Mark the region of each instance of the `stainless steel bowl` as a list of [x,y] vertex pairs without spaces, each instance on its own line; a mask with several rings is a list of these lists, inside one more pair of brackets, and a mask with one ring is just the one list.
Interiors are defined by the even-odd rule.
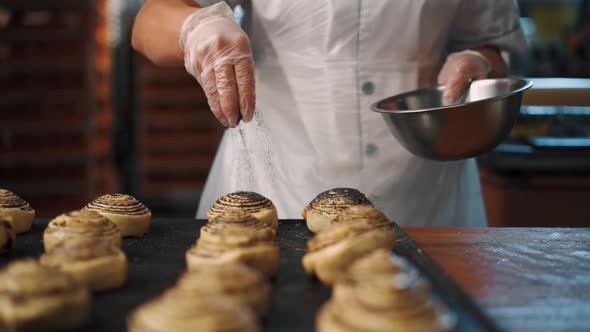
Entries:
[[416,90],[386,98],[371,105],[371,110],[382,114],[392,133],[403,146],[414,155],[433,160],[457,160],[473,157],[493,149],[509,134],[519,113],[523,92],[532,86],[532,82],[524,79],[512,78],[490,79],[474,81],[460,99],[451,104],[445,104],[442,98],[444,86]]

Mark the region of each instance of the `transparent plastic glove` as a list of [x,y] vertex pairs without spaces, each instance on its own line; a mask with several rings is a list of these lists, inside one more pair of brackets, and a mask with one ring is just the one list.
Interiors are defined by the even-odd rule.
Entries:
[[485,79],[491,70],[491,65],[485,57],[476,51],[468,50],[450,54],[447,58],[438,76],[438,83],[445,86],[445,90],[443,94],[443,101],[450,103],[458,99],[468,87],[472,80]]
[[255,85],[252,54],[249,40],[246,34],[234,20],[233,12],[225,2],[221,2],[215,5],[197,10],[186,19],[181,28],[179,39],[180,48],[184,51],[185,69],[199,82],[206,94],[210,108],[219,121],[225,126],[234,127],[239,123],[240,117],[248,122],[252,119],[255,105]]

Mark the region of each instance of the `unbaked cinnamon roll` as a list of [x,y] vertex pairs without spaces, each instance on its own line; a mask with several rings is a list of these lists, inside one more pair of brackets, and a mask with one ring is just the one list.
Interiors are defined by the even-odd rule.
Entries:
[[384,274],[376,274],[366,273],[346,276],[337,280],[333,287],[332,300],[338,302],[344,303],[358,300],[360,304],[373,305],[380,308],[402,310],[406,306],[416,306],[431,299],[431,285],[424,277],[417,273],[408,273],[402,272],[394,275]]
[[394,276],[401,273],[416,274],[419,272],[407,260],[402,257],[392,254],[390,250],[386,249],[377,249],[364,256],[363,256],[352,263],[347,270],[346,277],[361,277],[367,275],[384,275]]
[[33,220],[35,216],[35,210],[31,208],[28,202],[27,202],[9,190],[0,189],[0,212],[1,212],[11,217],[14,224],[16,234],[20,234],[26,232],[31,228]]
[[128,316],[127,324],[129,332],[167,332],[171,331],[180,332],[190,332],[194,331],[207,332],[227,332],[231,331],[250,332],[260,331],[257,319],[250,307],[239,305],[233,301],[221,296],[216,297],[210,296],[194,296],[190,293],[173,287],[160,296],[140,306]]
[[69,274],[76,280],[94,290],[102,290],[118,288],[124,284],[127,278],[128,263],[126,256],[120,248],[115,246],[107,239],[94,239],[76,240],[72,239],[56,244],[51,250],[40,257],[40,263],[43,265],[57,268]]
[[335,188],[321,193],[312,200],[303,211],[302,215],[305,220],[310,231],[315,233],[327,228],[344,210],[351,206],[358,205],[373,205],[364,194],[355,189],[349,188]]
[[200,229],[200,237],[205,238],[212,234],[218,232],[227,227],[245,227],[249,229],[254,230],[264,238],[272,237],[274,241],[276,237],[276,231],[265,223],[239,208],[229,207],[209,221],[210,222]]
[[187,251],[186,256],[187,265],[189,270],[196,268],[214,265],[221,265],[231,263],[242,263],[256,269],[261,272],[266,276],[274,275],[278,269],[279,249],[274,243],[274,234],[271,232],[262,232],[256,229],[245,227],[221,227],[212,229],[217,226],[207,223],[201,230],[204,236],[200,237],[194,246]]
[[278,213],[273,203],[267,198],[257,193],[253,192],[239,191],[222,196],[211,206],[208,212],[208,218],[210,221],[225,211],[229,208],[238,208],[250,214],[254,217],[276,230],[278,229]]
[[331,284],[337,279],[344,274],[352,262],[376,249],[382,248],[387,249],[391,249],[395,240],[393,230],[390,223],[382,222],[378,222],[366,220],[362,222],[346,223],[332,226],[317,234],[307,242],[307,253],[303,256],[302,261],[303,268],[308,274],[315,275],[325,284]]
[[192,268],[189,272],[185,272],[178,281],[175,287],[186,292],[198,297],[211,296],[225,296],[233,300],[242,305],[251,307],[258,315],[263,315],[267,310],[270,293],[270,286],[268,282],[261,273],[254,269],[239,263],[214,266],[197,266]]
[[421,276],[402,273],[392,277],[384,274],[372,276],[366,275],[362,278],[341,279],[335,284],[332,298],[320,309],[316,322],[317,331],[329,332],[368,331],[372,332],[389,331],[422,331],[426,332],[453,331],[456,320],[446,309],[431,297],[429,285]]
[[45,251],[49,252],[57,243],[70,240],[93,239],[104,239],[108,241],[113,245],[119,247],[121,246],[121,234],[117,226],[112,222],[96,212],[91,210],[80,210],[62,214],[51,221],[48,225],[43,234],[43,239]]
[[99,213],[116,224],[119,228],[123,237],[141,236],[148,233],[151,220],[151,211],[144,205],[133,197],[128,195],[120,194],[107,194],[96,199],[87,205],[85,209],[93,210]]
[[352,205],[342,210],[342,213],[338,214],[330,223],[330,225],[355,222],[358,221],[363,221],[384,222],[388,223],[390,222],[384,214],[377,208],[371,205]]
[[0,212],[0,253],[2,253],[9,249],[14,247],[16,241],[16,237],[15,228],[11,217],[7,215]]
[[53,268],[43,266],[31,259],[27,259],[10,263],[0,271],[0,331],[51,331],[76,328],[81,326],[89,317],[90,298],[88,290],[65,273]]

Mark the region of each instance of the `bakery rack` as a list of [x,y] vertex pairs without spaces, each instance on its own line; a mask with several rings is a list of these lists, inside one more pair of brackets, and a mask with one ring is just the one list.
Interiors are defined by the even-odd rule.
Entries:
[[0,0],[0,186],[13,190],[34,205],[41,216],[48,216],[79,207],[94,196],[112,189],[112,169],[109,162],[111,110],[110,101],[110,52],[107,42],[105,22],[106,0],[52,0],[36,1],[30,0],[10,1]]

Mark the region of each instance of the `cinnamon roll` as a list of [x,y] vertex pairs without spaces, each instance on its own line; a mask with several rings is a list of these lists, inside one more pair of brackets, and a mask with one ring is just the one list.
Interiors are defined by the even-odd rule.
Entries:
[[268,282],[261,273],[243,264],[236,263],[216,266],[202,266],[193,267],[189,272],[185,272],[178,281],[175,287],[186,292],[198,297],[209,296],[225,296],[233,300],[242,305],[250,307],[259,315],[263,315],[267,310],[270,293],[270,286]]
[[419,276],[402,273],[393,277],[386,275],[367,276],[359,278],[340,279],[335,285],[332,298],[320,309],[316,322],[317,331],[328,332],[368,331],[373,332],[397,330],[395,331],[453,331],[457,319],[450,312],[431,297],[429,283]]
[[338,214],[332,221],[331,219],[330,225],[355,222],[358,221],[367,221],[367,220],[375,222],[390,222],[384,214],[377,208],[371,205],[352,205],[342,210],[342,213]]
[[361,222],[346,223],[333,226],[317,234],[307,242],[307,252],[302,259],[302,264],[305,271],[309,274],[316,275],[324,284],[331,284],[339,277],[344,275],[349,266],[352,262],[376,249],[382,248],[390,250],[394,242],[394,233],[390,223],[382,222],[377,222],[369,220]]
[[227,227],[245,227],[254,230],[264,238],[272,237],[273,240],[276,239],[276,231],[265,223],[239,208],[230,207],[217,215],[207,224],[201,228],[200,235],[201,238],[205,238],[212,234],[216,233]]
[[107,194],[96,199],[87,205],[85,209],[93,210],[99,213],[116,224],[119,228],[123,237],[141,236],[148,233],[151,220],[151,212],[147,207],[133,197],[128,195],[120,194]]
[[220,265],[231,263],[242,263],[256,269],[261,272],[266,276],[274,275],[278,269],[279,249],[274,243],[274,233],[259,230],[247,227],[238,227],[224,226],[220,223],[209,223],[202,227],[201,231],[203,235],[199,238],[194,246],[187,251],[186,256],[187,265],[189,270],[203,266]]
[[16,235],[14,225],[11,217],[7,215],[0,212],[0,253],[2,253],[9,249],[14,247],[16,240]]
[[210,221],[222,213],[229,208],[238,208],[250,214],[257,219],[265,223],[269,226],[276,230],[278,229],[278,213],[273,203],[267,198],[257,193],[253,192],[239,191],[222,196],[211,206],[208,212],[208,218]]
[[303,211],[302,215],[305,220],[310,231],[315,233],[327,228],[346,208],[356,205],[373,205],[364,194],[355,189],[349,188],[335,188],[321,193],[312,200]]
[[97,239],[104,239],[108,241],[113,245],[119,247],[121,246],[121,234],[118,228],[115,224],[96,212],[91,210],[79,210],[63,214],[55,218],[49,223],[43,234],[43,239],[45,251],[48,252],[58,243],[66,240]]
[[419,272],[406,260],[402,257],[392,254],[390,250],[386,249],[377,249],[355,261],[349,266],[346,275],[349,277],[359,277],[367,275],[384,275],[394,276],[401,273],[415,274]]
[[27,202],[9,190],[0,189],[0,212],[12,217],[16,234],[20,234],[26,232],[31,228],[33,220],[35,216],[35,210],[31,208],[28,202]]
[[65,273],[53,268],[43,266],[31,259],[27,259],[10,263],[0,271],[0,331],[51,331],[76,328],[81,326],[89,317],[90,298],[88,290]]
[[238,305],[236,302],[229,300],[225,297],[201,296],[194,296],[190,293],[176,288],[171,288],[158,297],[140,306],[128,316],[127,324],[129,332],[166,332],[170,331],[181,332],[190,332],[194,331],[207,332],[226,332],[230,331],[253,332],[261,331],[257,319],[250,307]]
[[43,265],[57,268],[69,274],[80,283],[86,285],[93,290],[102,290],[118,288],[124,284],[127,278],[128,265],[126,256],[120,248],[113,245],[110,241],[103,239],[87,239],[83,240],[70,240],[59,243],[53,247],[51,251],[44,254],[40,257],[40,263]]

